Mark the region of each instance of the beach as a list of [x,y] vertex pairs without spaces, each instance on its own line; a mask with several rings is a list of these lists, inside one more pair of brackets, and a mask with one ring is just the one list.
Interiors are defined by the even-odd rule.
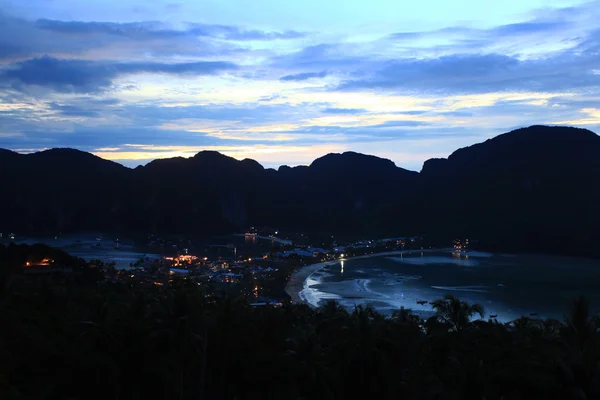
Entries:
[[509,322],[523,315],[539,318],[550,318],[561,319],[573,298],[582,295],[589,299],[594,308],[600,308],[600,296],[596,283],[600,277],[599,260],[577,259],[544,255],[507,255],[472,251],[462,256],[453,253],[451,249],[408,250],[378,253],[317,263],[300,268],[290,277],[286,290],[294,303],[304,303],[315,309],[328,300],[334,300],[349,311],[356,306],[371,306],[386,316],[403,307],[421,315],[432,315],[431,302],[449,293],[469,303],[482,305],[485,309],[485,319],[493,315],[500,322]]
[[308,302],[299,295],[304,289],[304,282],[313,274],[328,265],[336,264],[343,260],[346,261],[385,256],[395,256],[413,253],[421,253],[451,251],[453,250],[449,248],[445,248],[443,249],[409,250],[402,250],[369,254],[347,258],[334,260],[312,264],[301,267],[290,276],[285,288],[286,293],[291,297],[293,303],[305,303],[312,307],[315,306]]
[[313,264],[308,265],[300,268],[291,275],[286,285],[285,290],[287,294],[291,297],[293,303],[300,303],[304,302],[302,298],[298,295],[304,288],[304,283],[307,278],[315,272],[329,264],[334,263],[338,261],[329,261]]

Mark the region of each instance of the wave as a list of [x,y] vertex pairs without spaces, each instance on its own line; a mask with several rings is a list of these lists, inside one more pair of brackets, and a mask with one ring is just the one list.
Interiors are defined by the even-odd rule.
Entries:
[[371,291],[368,286],[370,282],[370,280],[366,279],[367,280],[362,279],[358,279],[355,281],[359,292],[371,292]]
[[312,274],[312,277],[317,278],[320,283],[322,279],[334,276],[336,275],[322,270],[319,270]]
[[469,257],[476,257],[487,258],[495,256],[491,253],[478,251],[468,251],[467,253]]
[[455,265],[471,267],[481,265],[478,261],[471,259],[456,259],[448,257],[438,256],[427,256],[425,257],[409,257],[405,258],[395,257],[388,257],[390,260],[401,263],[413,265],[423,265],[446,264],[455,264]]
[[386,279],[381,281],[384,286],[391,286],[400,285],[404,282],[403,281],[402,279]]
[[488,286],[431,286],[431,288],[440,290],[451,291],[473,292],[484,293],[488,292],[487,287]]
[[319,307],[322,300],[338,300],[342,298],[341,296],[332,293],[322,292],[317,289],[306,288],[299,292],[298,295],[301,300],[315,307]]

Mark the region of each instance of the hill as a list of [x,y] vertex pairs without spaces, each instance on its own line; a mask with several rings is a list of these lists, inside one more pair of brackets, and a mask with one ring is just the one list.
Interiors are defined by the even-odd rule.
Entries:
[[237,160],[215,152],[202,151],[193,157],[157,160],[134,170],[73,149],[55,149],[27,155],[0,150],[0,177],[6,189],[0,201],[3,212],[0,230],[37,234],[84,230],[205,234],[226,233],[254,225],[266,225],[298,230],[349,233],[357,235],[426,234],[445,238],[456,236],[479,238],[486,247],[507,251],[549,251],[573,254],[600,255],[593,241],[595,230],[600,224],[600,214],[594,211],[600,201],[600,137],[589,130],[564,127],[532,126],[507,133],[481,143],[455,151],[446,159],[427,160],[420,174],[400,168],[389,160],[352,152],[325,155],[308,166],[265,169],[254,160]]

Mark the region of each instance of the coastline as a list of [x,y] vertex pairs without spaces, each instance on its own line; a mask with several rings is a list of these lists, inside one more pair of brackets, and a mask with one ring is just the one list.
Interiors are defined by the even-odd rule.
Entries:
[[[328,265],[335,264],[343,259],[338,259],[302,266],[291,275],[286,284],[285,291],[291,298],[293,303],[301,304],[302,303],[306,304],[313,308],[313,306],[300,297],[300,293],[304,288],[304,282],[313,274]],[[401,250],[369,254],[347,258],[344,258],[343,261],[347,261],[361,259],[385,256],[393,256],[418,252],[428,253],[431,252],[436,252],[451,251],[451,248],[442,248],[440,249],[408,250]]]

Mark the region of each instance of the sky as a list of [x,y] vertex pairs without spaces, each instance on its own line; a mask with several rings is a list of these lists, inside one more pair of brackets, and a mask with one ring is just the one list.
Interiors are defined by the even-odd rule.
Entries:
[[253,158],[266,167],[302,165],[328,153],[356,151],[391,159],[400,167],[419,171],[426,159],[449,156],[455,150],[520,127],[540,124],[577,126],[600,131],[600,1],[548,0],[456,1],[350,0],[178,0],[0,0],[0,147],[26,153],[56,147],[73,147],[133,167],[161,157],[192,156],[202,150],[216,150],[238,159]]

